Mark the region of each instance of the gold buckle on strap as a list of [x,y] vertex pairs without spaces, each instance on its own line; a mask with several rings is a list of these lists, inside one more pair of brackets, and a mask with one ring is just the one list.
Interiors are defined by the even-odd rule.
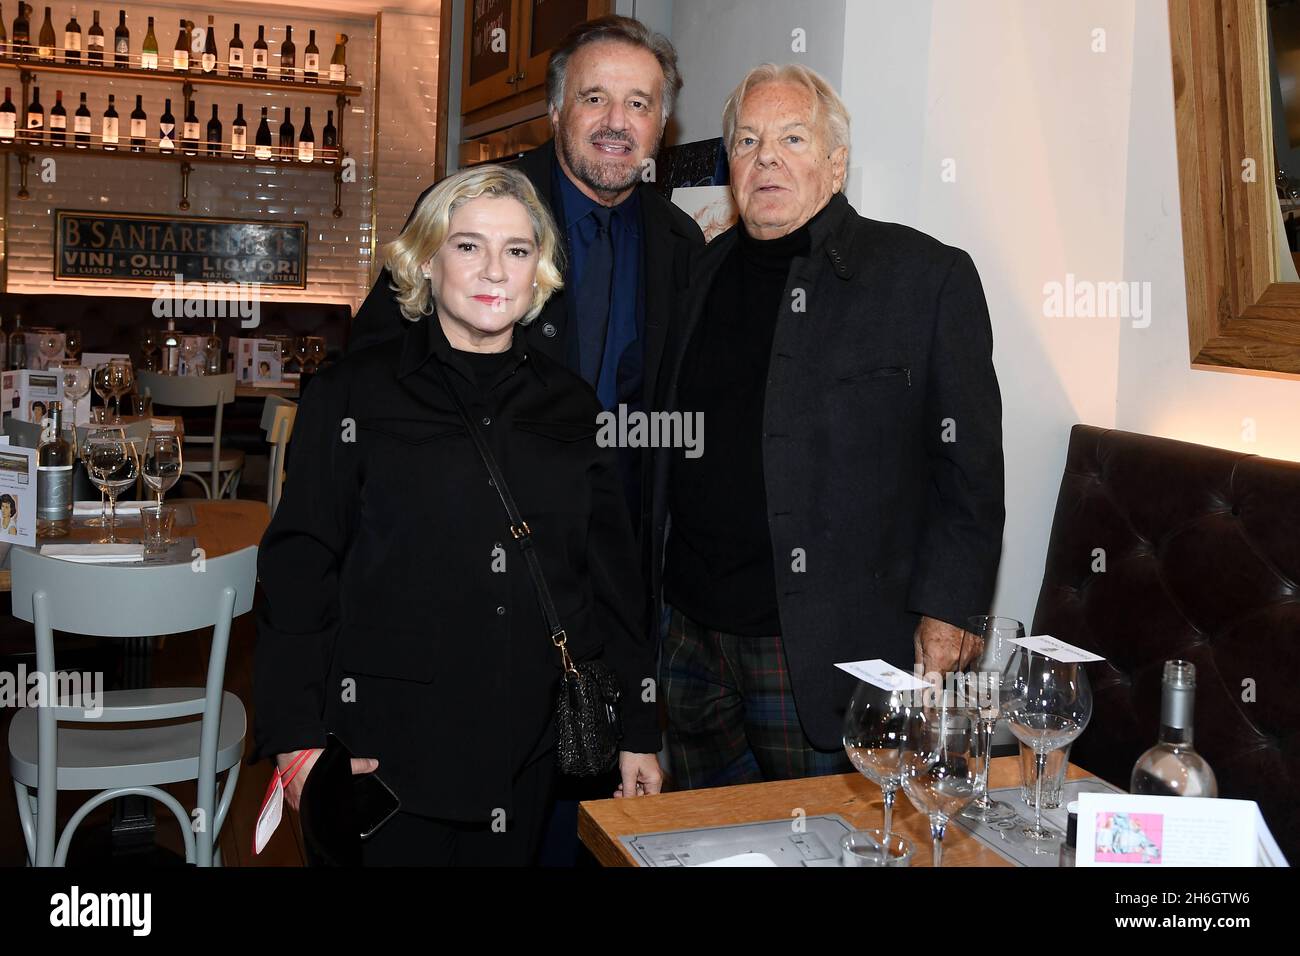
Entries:
[[517,540],[527,535],[531,535],[531,530],[526,521],[522,521],[522,531],[519,527],[512,524],[510,529],[513,538]]

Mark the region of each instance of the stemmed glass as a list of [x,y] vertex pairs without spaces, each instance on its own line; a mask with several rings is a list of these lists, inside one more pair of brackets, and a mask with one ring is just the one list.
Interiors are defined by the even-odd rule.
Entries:
[[309,351],[308,336],[300,336],[293,340],[293,345],[294,355],[298,363],[298,367],[300,374],[306,371],[306,367]]
[[[182,450],[180,438],[173,432],[151,432],[146,441],[142,466],[142,473],[145,483],[156,493],[159,506],[163,505],[163,495],[178,481],[182,471]],[[164,543],[171,544],[176,543],[170,539]]]
[[134,445],[127,440],[122,428],[92,428],[85,439],[83,455],[91,481],[109,496],[108,536],[100,539],[99,543],[118,543],[115,533],[116,527],[116,500],[119,493],[135,481],[139,469],[138,458]]
[[866,682],[859,681],[846,712],[843,728],[843,743],[847,756],[858,771],[881,788],[883,800],[883,831],[886,836],[891,832],[893,807],[903,774],[902,751],[912,704],[911,692],[890,691]]
[[91,385],[91,374],[89,370],[77,364],[69,363],[61,367],[63,391],[67,403],[72,409],[72,423],[75,427],[76,405],[89,393]]
[[933,866],[941,866],[943,844],[947,823],[969,803],[975,793],[977,738],[974,710],[956,704],[954,695],[937,690],[929,692],[937,696],[935,702],[913,707],[909,715],[903,751],[903,788],[914,807],[929,818],[933,849]]
[[1023,624],[1015,619],[986,615],[970,617],[963,635],[960,656],[961,665],[974,675],[975,687],[968,687],[976,713],[976,724],[979,755],[979,769],[975,798],[963,812],[966,817],[981,821],[986,821],[1014,815],[1014,809],[988,799],[988,778],[992,742],[1000,715],[999,684],[1003,665],[1016,645],[1010,643],[1013,639],[1026,636]]
[[63,340],[59,333],[52,330],[42,330],[38,343],[38,349],[41,360],[40,365],[41,369],[49,369],[51,363],[59,353],[63,346]]
[[307,345],[307,360],[311,367],[309,371],[313,373],[317,371],[325,359],[327,351],[327,343],[323,337],[309,335],[306,339]]
[[157,355],[159,348],[159,334],[157,330],[145,328],[139,332],[139,339],[142,358],[142,367],[148,371],[158,371]]
[[107,422],[108,403],[111,392],[109,384],[108,363],[94,367],[92,375],[92,383],[95,394],[100,398],[103,420]]
[[1063,662],[1021,646],[1013,645],[1014,651],[1002,673],[1000,692],[1000,706],[1014,735],[1035,753],[1035,820],[1033,826],[1022,828],[1023,835],[1031,840],[1044,841],[1060,839],[1060,834],[1042,826],[1042,782],[1049,752],[1072,743],[1085,729],[1092,713],[1092,693],[1084,664]]
[[83,348],[82,333],[76,329],[70,329],[65,333],[64,346],[64,360],[67,365],[79,365]]
[[204,362],[200,362],[199,358],[203,353],[202,341],[192,336],[185,336],[182,340],[180,351],[186,374],[191,375],[203,374]]
[[121,398],[132,390],[135,384],[133,368],[129,360],[117,359],[111,359],[108,365],[108,385],[110,393],[114,400],[114,423],[121,423],[120,411]]

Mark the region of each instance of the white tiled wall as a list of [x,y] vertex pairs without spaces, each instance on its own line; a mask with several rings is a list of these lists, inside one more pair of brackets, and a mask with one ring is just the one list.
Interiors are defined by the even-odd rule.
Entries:
[[[356,161],[356,181],[343,183],[342,218],[333,218],[334,185],[331,173],[272,163],[244,166],[195,163],[190,180],[190,211],[177,208],[181,193],[179,163],[97,157],[72,149],[56,158],[54,182],[42,182],[39,162],[29,167],[29,200],[19,200],[17,157],[6,155],[9,167],[3,227],[7,264],[7,291],[88,293],[98,295],[148,295],[150,286],[52,281],[53,211],[58,208],[308,222],[307,290],[262,291],[265,299],[312,301],[358,305],[367,290],[371,248],[372,143],[374,56],[374,21],[261,6],[183,8],[134,4],[127,7],[132,49],[138,53],[146,31],[146,17],[152,15],[165,69],[183,16],[204,27],[209,13],[214,15],[219,52],[223,60],[234,22],[239,22],[248,60],[259,23],[264,23],[274,72],[286,24],[291,24],[300,69],[309,29],[315,29],[323,63],[327,65],[337,32],[348,34],[349,82],[363,88],[343,116],[342,145]],[[40,76],[41,100],[48,115],[56,89],[62,89],[70,121],[84,89],[97,134],[110,92],[116,95],[124,141],[137,92],[142,94],[152,137],[168,95],[179,126],[183,109],[179,78],[175,84],[112,77],[110,68],[104,76],[54,75]],[[296,131],[301,131],[305,107],[310,106],[318,148],[328,109],[335,109],[334,97],[293,91],[247,90],[199,85],[195,93],[196,112],[203,132],[216,102],[227,142],[237,103],[243,103],[251,144],[265,104],[274,139],[287,107]],[[17,70],[2,68],[3,83],[14,87],[14,101],[22,116],[26,103],[19,103]],[[55,5],[52,16],[60,39],[72,5]],[[100,10],[110,50],[117,6]],[[82,4],[77,13],[84,33],[90,27],[92,7]],[[35,36],[44,10],[38,6],[32,29]]]
[[395,239],[419,194],[434,181],[439,57],[439,17],[386,11],[380,16],[381,36],[379,47],[379,138],[374,159],[375,183],[374,195],[376,259],[373,270],[378,273],[383,244]]

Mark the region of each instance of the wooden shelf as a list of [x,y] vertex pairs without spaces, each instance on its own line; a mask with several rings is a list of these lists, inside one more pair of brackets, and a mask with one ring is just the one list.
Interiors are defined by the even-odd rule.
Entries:
[[157,140],[151,140],[141,153],[133,151],[129,145],[129,136],[120,140],[116,150],[104,149],[98,135],[93,135],[92,141],[86,149],[79,149],[72,145],[69,132],[69,145],[59,148],[48,143],[40,144],[17,141],[7,144],[0,143],[0,152],[32,155],[109,157],[199,164],[217,164],[247,166],[267,166],[281,168],[291,165],[294,169],[338,171],[340,160],[326,164],[319,156],[310,163],[298,162],[296,145],[291,151],[283,151],[277,146],[271,147],[274,160],[256,159],[251,151],[242,159],[226,154],[215,156],[207,156],[205,147],[197,156],[186,156],[179,148],[165,153],[157,147]]
[[[152,70],[141,69],[138,65],[139,54],[132,54],[131,67],[117,68],[107,63],[103,66],[91,66],[84,62],[79,64],[33,59],[18,59],[11,56],[0,56],[0,66],[37,73],[89,76],[104,78],[125,78],[185,84],[222,86],[236,89],[292,91],[298,93],[339,96],[359,96],[362,92],[361,86],[332,84],[328,82],[310,83],[298,81],[288,82],[269,74],[267,78],[240,77],[192,71],[182,73],[164,69]],[[218,69],[224,69],[227,64],[218,62]],[[160,57],[160,68],[162,62],[171,62]]]

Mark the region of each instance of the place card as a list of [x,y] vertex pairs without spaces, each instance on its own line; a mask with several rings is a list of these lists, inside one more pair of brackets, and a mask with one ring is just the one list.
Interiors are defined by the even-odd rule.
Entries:
[[32,546],[36,545],[37,505],[37,482],[36,449],[6,444],[0,447],[0,542]]
[[881,659],[834,664],[836,667],[865,682],[889,691],[927,690],[931,686],[910,672],[896,667]]
[[1044,635],[1010,639],[1010,643],[1015,644],[1063,663],[1085,663],[1105,660],[1106,658],[1049,636]]
[[1216,798],[1199,798],[1101,793],[1081,793],[1078,798],[1078,817],[1076,867],[1148,866],[1155,867],[1289,866],[1254,801]]

